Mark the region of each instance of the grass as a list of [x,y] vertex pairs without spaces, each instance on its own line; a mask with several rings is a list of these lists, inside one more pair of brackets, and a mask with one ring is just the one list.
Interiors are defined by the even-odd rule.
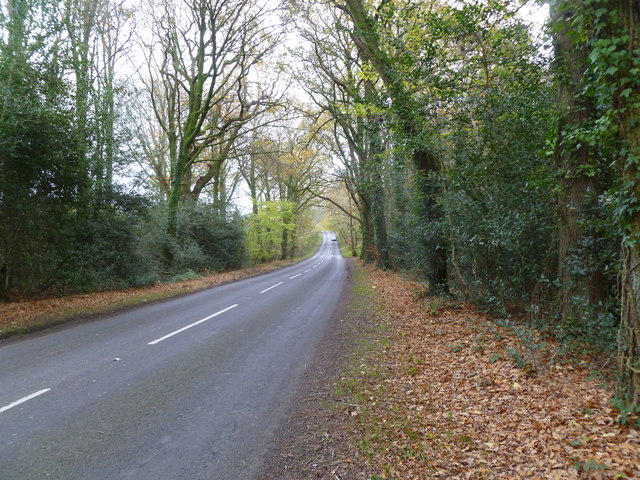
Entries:
[[348,246],[344,244],[340,244],[340,251],[343,257],[346,258],[352,258],[356,257]]
[[[384,307],[378,295],[369,283],[365,269],[357,262],[353,271],[353,296],[347,307],[347,316],[374,316],[374,320],[366,330],[359,332],[359,341],[353,355],[352,363],[344,368],[335,388],[336,399],[331,409],[348,413],[352,429],[359,433],[351,437],[352,445],[365,455],[371,457],[381,450],[391,448],[392,429],[396,428],[395,422],[382,422],[372,406],[385,399],[389,385],[381,381],[384,377],[384,364],[388,361],[387,352],[393,341],[389,336],[389,326],[384,315]],[[404,412],[388,412],[399,422],[404,421]],[[406,451],[408,457],[421,456],[421,451]],[[421,359],[415,359],[417,373],[422,363]]]

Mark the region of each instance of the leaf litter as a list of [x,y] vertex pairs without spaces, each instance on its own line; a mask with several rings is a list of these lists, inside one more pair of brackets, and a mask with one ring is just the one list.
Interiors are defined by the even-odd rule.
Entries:
[[532,350],[510,329],[502,326],[470,304],[424,296],[423,288],[419,283],[406,280],[396,273],[367,269],[370,281],[383,304],[391,332],[388,339],[378,339],[378,349],[367,355],[356,372],[358,384],[341,407],[351,443],[358,446],[359,459],[372,474],[371,479],[517,479],[524,478],[579,479],[640,478],[640,430],[618,423],[618,413],[610,407],[611,392],[589,377],[586,368],[553,361],[551,348]]

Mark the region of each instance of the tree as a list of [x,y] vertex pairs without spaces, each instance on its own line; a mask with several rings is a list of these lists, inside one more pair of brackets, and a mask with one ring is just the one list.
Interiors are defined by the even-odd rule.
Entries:
[[[326,194],[332,200],[327,206],[329,212],[327,229],[334,231],[348,249],[353,257],[357,257],[361,242],[361,230],[358,220],[358,212],[345,185],[342,183]],[[343,205],[346,207],[337,207],[337,205]]]
[[[440,189],[432,174],[439,171],[441,166],[436,153],[432,139],[432,134],[427,127],[428,123],[423,116],[427,99],[417,97],[408,85],[412,85],[409,72],[415,60],[417,50],[410,48],[402,50],[409,42],[413,42],[420,33],[426,15],[421,15],[417,6],[408,4],[404,10],[391,2],[381,2],[374,16],[368,9],[364,2],[360,0],[335,1],[336,7],[347,13],[352,21],[351,36],[361,53],[372,65],[387,89],[393,113],[393,129],[399,136],[398,143],[405,146],[411,156],[416,173],[417,196],[421,203],[420,209],[424,222],[435,227],[442,217],[442,212],[436,201],[436,197]],[[445,237],[435,228],[431,227],[425,247],[430,250],[428,257],[427,276],[433,291],[448,291],[447,258],[447,247]],[[391,40],[383,43],[380,31],[380,23],[398,18],[402,19],[405,13],[412,17],[412,22],[402,23],[399,28],[385,30]],[[400,46],[393,57],[384,47],[389,45]],[[429,56],[430,48],[426,46],[419,51]],[[404,65],[393,58],[400,58],[408,63]],[[401,36],[394,36],[393,31],[401,31]]]
[[620,224],[624,231],[621,283],[621,321],[619,333],[619,369],[618,396],[634,408],[640,408],[640,274],[637,267],[640,263],[640,192],[640,126],[637,121],[640,116],[640,57],[640,5],[636,2],[628,2],[620,0],[610,0],[585,4],[579,16],[574,19],[590,36],[591,51],[589,58],[593,63],[596,76],[595,86],[599,91],[599,100],[606,109],[600,123],[609,126],[615,135],[618,166],[621,178],[617,212]]
[[[323,182],[324,172],[327,168],[328,160],[320,151],[309,136],[309,128],[302,122],[294,124],[295,119],[289,119],[262,130],[252,141],[244,155],[239,169],[249,188],[253,205],[252,216],[261,215],[261,209],[266,205],[277,204],[284,207],[280,208],[281,216],[280,221],[282,225],[289,225],[288,228],[279,228],[280,235],[280,260],[294,257],[299,246],[298,238],[305,233],[300,221],[310,209],[316,205],[316,198],[313,194]],[[257,223],[265,228],[271,228],[269,224]]]
[[475,2],[439,10],[433,22],[438,25],[442,40],[441,47],[435,54],[438,59],[437,67],[430,77],[433,90],[439,94],[435,119],[442,153],[441,194],[436,198],[446,214],[440,223],[442,231],[447,233],[449,248],[449,279],[452,291],[459,295],[500,309],[517,298],[529,303],[535,287],[543,275],[547,278],[555,278],[556,253],[555,207],[552,201],[556,169],[547,153],[549,140],[554,135],[555,106],[548,71],[548,62],[539,55],[539,49],[511,2]]
[[[297,53],[303,63],[294,73],[300,85],[308,93],[318,110],[309,114],[319,126],[315,134],[342,164],[337,181],[346,185],[350,194],[350,199],[358,210],[363,240],[360,256],[366,261],[374,261],[381,269],[391,266],[388,247],[384,195],[384,154],[387,146],[382,140],[385,126],[383,101],[376,85],[376,76],[369,62],[361,56],[344,25],[347,19],[344,13],[335,10],[323,11],[311,4],[295,10],[297,30],[308,43],[306,49]],[[314,192],[318,196],[327,199],[318,192]]]
[[116,71],[121,65],[122,61],[129,53],[132,43],[132,32],[135,27],[134,22],[133,10],[127,7],[124,0],[104,0],[97,11],[96,33],[97,67],[96,77],[95,114],[96,121],[95,132],[96,143],[93,164],[97,193],[108,192],[112,189],[113,183],[114,167],[117,161],[119,144],[124,142],[118,138],[117,120],[120,114],[118,107],[118,96],[125,88],[124,82],[118,79]]
[[68,37],[70,64],[74,79],[74,91],[76,132],[78,137],[77,142],[80,156],[88,171],[90,167],[89,162],[89,153],[90,132],[92,128],[90,124],[90,100],[94,87],[94,82],[96,71],[95,52],[94,45],[97,14],[100,0],[65,0],[63,5],[64,11],[62,17]]
[[560,187],[558,196],[559,224],[559,271],[561,319],[565,322],[574,322],[579,325],[585,325],[588,316],[608,299],[610,287],[601,267],[589,268],[595,253],[591,245],[598,241],[595,234],[589,231],[589,220],[600,210],[598,202],[606,187],[607,170],[601,164],[601,148],[588,138],[596,118],[596,106],[593,97],[586,94],[588,80],[584,75],[588,69],[589,55],[588,44],[576,42],[571,36],[570,18],[574,14],[568,2],[551,2],[551,20],[553,28],[558,103],[561,109],[561,113],[555,155],[560,174]]
[[618,397],[632,409],[640,407],[640,276],[637,267],[640,262],[640,208],[640,186],[638,182],[638,172],[640,161],[640,132],[637,119],[640,114],[640,82],[638,75],[640,68],[640,6],[635,2],[612,0],[601,0],[568,5],[565,1],[559,4],[558,12],[567,14],[560,18],[562,28],[570,30],[574,43],[585,43],[588,49],[578,60],[587,58],[587,75],[583,80],[585,93],[594,101],[596,117],[590,126],[585,127],[579,139],[586,141],[591,149],[600,148],[617,164],[618,178],[609,188],[604,202],[612,208],[613,217],[622,233],[621,297],[620,324],[618,339],[619,378],[617,388]]
[[[277,31],[266,19],[265,7],[260,8],[251,0],[236,2],[228,0],[193,0],[176,4],[167,0],[153,19],[154,43],[147,46],[149,50],[147,86],[157,121],[166,136],[170,169],[167,230],[174,238],[177,234],[177,214],[179,205],[190,194],[196,197],[215,175],[244,125],[251,119],[263,113],[275,104],[268,91],[252,87],[249,74],[272,51],[277,41]],[[194,165],[208,155],[209,166],[191,186]]]
[[[617,59],[615,55],[609,55],[608,59],[618,70],[612,74],[610,82],[613,88],[613,103],[615,119],[618,124],[620,141],[623,147],[619,161],[623,174],[625,190],[635,208],[630,208],[625,214],[625,230],[624,256],[622,276],[622,312],[619,344],[620,348],[619,356],[620,380],[618,390],[623,398],[636,407],[640,407],[640,272],[636,269],[640,262],[640,211],[637,207],[640,202],[640,125],[637,120],[640,116],[640,59],[638,55],[640,48],[640,5],[636,2],[627,2],[620,0],[610,1],[611,26],[607,31],[611,44],[616,45],[616,50],[621,54]],[[600,41],[595,50],[604,46]]]
[[26,0],[16,0],[8,3],[0,25],[3,34],[0,46],[0,297],[5,298],[14,290],[38,291],[53,283],[64,259],[64,228],[71,225],[70,210],[82,207],[79,194],[88,188],[88,179],[76,140],[69,102],[69,86],[62,77],[62,65],[58,45],[61,37],[59,19],[52,15],[51,3]]

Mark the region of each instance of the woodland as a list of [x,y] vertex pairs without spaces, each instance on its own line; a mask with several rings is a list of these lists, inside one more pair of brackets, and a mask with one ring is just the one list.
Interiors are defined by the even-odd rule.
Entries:
[[[139,286],[195,278],[202,274],[295,257],[317,244],[319,229],[336,231],[344,250],[381,269],[407,271],[426,280],[432,293],[464,299],[506,316],[525,311],[534,324],[552,330],[558,339],[616,355],[618,366],[616,401],[625,413],[640,412],[640,46],[640,3],[623,0],[552,0],[538,3],[519,0],[281,0],[62,0],[6,0],[0,10],[0,300],[6,301]],[[525,14],[533,10],[549,13],[543,29]]]

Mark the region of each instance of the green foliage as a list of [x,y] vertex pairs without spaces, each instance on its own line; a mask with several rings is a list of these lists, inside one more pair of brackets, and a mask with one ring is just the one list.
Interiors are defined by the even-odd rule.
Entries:
[[268,201],[261,204],[257,214],[250,216],[248,220],[247,241],[247,248],[250,261],[255,264],[272,260],[277,259],[282,257],[282,241],[284,232],[293,232],[296,226],[293,221],[295,206],[294,202],[280,201]]
[[505,351],[514,363],[516,367],[532,372],[538,371],[548,366],[551,361],[551,347],[547,342],[541,339],[540,333],[531,327],[512,322],[508,318],[497,322],[499,326],[509,329],[519,341],[515,348],[510,346],[505,346]]
[[99,201],[101,206],[84,217],[75,217],[73,222],[65,226],[62,232],[65,238],[52,244],[64,255],[62,266],[55,276],[60,289],[74,291],[89,291],[131,286],[144,284],[153,280],[152,265],[147,255],[138,246],[139,231],[143,226],[144,211],[148,204],[142,197],[114,192]]
[[611,407],[615,410],[620,411],[619,418],[619,423],[622,425],[627,425],[630,419],[635,419],[636,426],[640,427],[640,405],[633,405],[624,399],[620,398],[611,398]]
[[229,220],[218,216],[206,205],[199,205],[194,210],[185,210],[179,220],[179,226],[180,232],[179,241],[183,241],[184,245],[193,243],[201,253],[203,260],[195,266],[197,270],[221,271],[241,267],[244,262],[246,251],[243,226],[239,217]]
[[176,274],[170,277],[165,281],[168,283],[175,283],[185,281],[194,280],[202,277],[198,274],[191,270],[187,270]]
[[[517,22],[508,22],[506,16],[504,25],[484,32],[484,41],[502,58],[487,71],[483,72],[481,55],[471,60],[462,73],[477,77],[474,95],[452,91],[452,112],[444,139],[449,147],[444,161],[447,166],[443,174],[444,191],[439,200],[447,215],[440,228],[445,229],[451,243],[451,261],[454,267],[453,280],[457,291],[474,300],[496,305],[503,305],[518,298],[527,298],[536,282],[554,239],[554,207],[549,201],[553,194],[555,171],[550,158],[544,154],[554,123],[554,108],[550,87],[546,82],[544,68],[535,62],[535,47]],[[466,16],[463,23],[472,34],[484,17],[474,20]]]
[[167,204],[158,204],[151,209],[141,231],[140,250],[147,253],[154,270],[170,277],[186,272],[223,271],[241,267],[244,263],[246,254],[243,226],[240,218],[225,219],[219,216],[210,205],[185,205],[179,210],[177,219],[178,231],[177,238],[167,234],[165,223]]
[[586,461],[582,462],[582,461],[576,459],[574,462],[574,466],[578,472],[599,472],[612,469],[604,463],[599,462],[594,459],[590,459]]

